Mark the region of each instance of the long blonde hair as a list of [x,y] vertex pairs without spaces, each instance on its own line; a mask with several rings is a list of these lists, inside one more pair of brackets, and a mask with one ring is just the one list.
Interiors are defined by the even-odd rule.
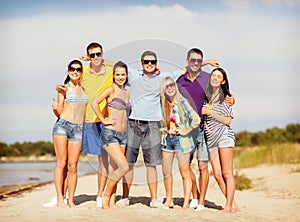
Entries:
[[166,125],[169,130],[170,126],[170,111],[171,105],[172,103],[168,97],[165,92],[165,86],[167,81],[171,81],[171,82],[175,83],[176,93],[174,97],[174,103],[175,101],[178,107],[178,111],[180,118],[180,126],[183,122],[183,118],[184,112],[182,107],[181,100],[184,98],[180,93],[177,86],[176,82],[170,77],[165,77],[161,82],[161,87],[160,92],[162,108],[163,116],[163,121],[165,127]]

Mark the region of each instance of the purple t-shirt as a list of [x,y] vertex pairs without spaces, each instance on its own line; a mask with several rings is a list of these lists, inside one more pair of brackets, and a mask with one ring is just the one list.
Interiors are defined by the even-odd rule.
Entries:
[[190,104],[199,115],[203,121],[203,117],[201,111],[203,105],[205,101],[205,91],[210,75],[209,73],[202,71],[201,71],[197,78],[196,78],[194,82],[191,82],[187,77],[187,72],[181,76],[177,79],[177,83],[179,90],[184,97],[188,100]]

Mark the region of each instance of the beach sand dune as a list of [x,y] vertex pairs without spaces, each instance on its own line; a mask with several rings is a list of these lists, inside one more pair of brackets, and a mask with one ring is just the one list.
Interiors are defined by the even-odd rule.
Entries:
[[[208,191],[206,199],[206,209],[200,212],[196,212],[191,209],[182,211],[179,206],[183,203],[182,192],[182,183],[178,170],[174,175],[174,196],[175,208],[166,210],[164,209],[152,209],[148,206],[150,201],[148,188],[146,184],[137,184],[132,186],[131,193],[131,206],[115,209],[103,210],[95,207],[96,182],[97,180],[96,175],[90,175],[79,178],[75,201],[78,205],[76,208],[62,209],[56,207],[50,208],[45,208],[41,206],[51,198],[56,195],[53,183],[48,184],[31,189],[16,196],[10,196],[0,201],[0,213],[1,221],[44,221],[120,221],[168,221],[172,222],[179,221],[260,221],[300,221],[300,165],[284,165],[280,166],[262,166],[240,170],[239,173],[243,173],[252,180],[253,189],[241,191],[236,191],[236,199],[242,212],[231,214],[225,214],[218,211],[220,207],[224,206],[225,200],[213,178],[211,177]],[[163,198],[164,192],[163,181],[159,180],[159,196]],[[118,186],[118,194],[121,194],[121,183]]]

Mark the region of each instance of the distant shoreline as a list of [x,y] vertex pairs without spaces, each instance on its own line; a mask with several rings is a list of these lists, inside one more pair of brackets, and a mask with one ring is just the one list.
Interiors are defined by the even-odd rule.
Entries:
[[[33,155],[29,156],[2,156],[0,159],[0,163],[3,162],[3,163],[12,162],[55,162],[56,160],[56,156],[48,155],[38,156]],[[85,155],[81,155],[79,159],[79,161],[89,161],[93,159],[92,157],[88,157]]]

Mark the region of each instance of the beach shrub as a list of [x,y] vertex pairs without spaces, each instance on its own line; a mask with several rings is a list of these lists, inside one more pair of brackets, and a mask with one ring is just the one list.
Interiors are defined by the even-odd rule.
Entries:
[[235,175],[234,174],[235,184],[235,189],[237,190],[241,190],[248,189],[252,188],[251,184],[251,180],[248,178],[247,178],[245,174],[238,175],[240,174],[237,171]]
[[235,155],[234,162],[235,168],[240,168],[253,167],[262,164],[283,164],[300,163],[300,143],[277,143],[261,146],[251,147],[245,148],[247,147],[235,147]]

